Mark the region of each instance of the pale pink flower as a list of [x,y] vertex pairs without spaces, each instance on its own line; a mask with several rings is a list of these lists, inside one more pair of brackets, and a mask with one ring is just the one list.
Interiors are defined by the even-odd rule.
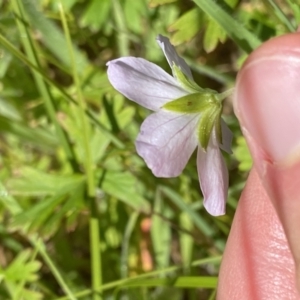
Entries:
[[[198,146],[197,163],[200,185],[204,198],[204,206],[210,214],[217,216],[225,213],[228,185],[228,171],[220,150],[220,148],[231,154],[231,146],[232,134],[225,122],[221,119],[222,143],[219,142],[216,126],[211,130],[206,150],[202,147],[199,141],[199,123],[203,114],[196,111],[191,113],[171,111],[163,107],[169,102],[204,90],[199,87],[194,89],[195,84],[190,69],[184,60],[178,56],[174,48],[166,37],[159,35],[156,40],[164,53],[173,72],[173,77],[156,65],[142,58],[130,57],[125,57],[113,60],[107,63],[108,67],[108,77],[114,88],[131,100],[155,112],[147,117],[141,126],[140,132],[136,140],[136,148],[138,153],[144,160],[155,176],[160,177],[175,177],[181,174],[193,152]],[[178,75],[178,69],[187,81],[183,82]],[[185,84],[189,82],[193,84]]]

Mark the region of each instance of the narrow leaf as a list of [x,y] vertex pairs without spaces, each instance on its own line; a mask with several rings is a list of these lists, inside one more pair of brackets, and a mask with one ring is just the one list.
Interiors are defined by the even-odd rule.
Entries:
[[169,286],[185,288],[214,288],[217,286],[218,278],[216,277],[201,276],[197,277],[185,277],[181,276],[183,277],[173,278],[175,279],[170,278],[158,279],[160,278],[143,280],[137,280],[135,283],[134,281],[125,285],[125,287],[146,287],[165,286]]
[[157,6],[166,4],[171,3],[176,1],[178,0],[149,0],[149,7],[153,8]]
[[246,29],[243,25],[238,22],[218,5],[215,1],[199,0],[193,0],[199,7],[201,9],[208,15],[218,23],[236,43],[240,47],[245,51],[249,53],[255,49],[260,45],[261,41],[253,34]]
[[190,10],[184,14],[174,23],[169,27],[169,31],[174,32],[171,39],[171,44],[176,45],[189,41],[199,32],[201,28],[204,24],[204,18],[203,13],[197,8],[195,8]]

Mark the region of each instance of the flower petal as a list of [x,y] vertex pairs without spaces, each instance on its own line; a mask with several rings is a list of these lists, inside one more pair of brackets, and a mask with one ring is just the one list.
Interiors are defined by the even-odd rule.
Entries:
[[147,165],[152,171],[155,176],[160,177],[175,177],[180,175],[196,147],[198,142],[197,139],[196,129],[199,118],[199,114],[182,114],[161,110],[160,111],[149,116],[143,123],[139,134],[136,141],[136,148],[138,153],[145,161]]
[[163,51],[166,58],[171,68],[173,68],[173,64],[174,64],[180,68],[183,73],[191,79],[193,80],[193,77],[190,69],[186,62],[177,53],[173,45],[172,45],[167,37],[160,35],[158,35],[156,39],[159,45]]
[[222,143],[219,145],[221,149],[225,151],[230,154],[232,154],[232,150],[231,150],[233,135],[232,131],[229,129],[227,125],[223,119],[221,119],[221,123],[222,137]]
[[228,184],[228,171],[219,147],[216,136],[215,131],[213,131],[210,140],[206,153],[199,145],[198,149],[197,160],[197,164],[198,172],[200,180],[200,185],[204,198],[204,206],[209,213],[214,216],[217,216],[225,214],[225,209],[227,196]]
[[107,72],[109,80],[115,89],[126,96],[129,99],[151,110],[157,110],[170,100],[176,99],[186,95],[188,93],[181,88],[175,79],[158,66],[142,58],[128,57],[125,57],[107,62],[108,70]]

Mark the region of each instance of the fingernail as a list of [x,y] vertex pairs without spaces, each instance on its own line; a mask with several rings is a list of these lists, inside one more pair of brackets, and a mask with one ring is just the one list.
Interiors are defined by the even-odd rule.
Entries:
[[[235,111],[240,121],[242,126],[261,148],[266,153],[266,157],[270,158],[272,162],[285,165],[289,165],[300,160],[300,48],[300,34],[293,34],[280,37],[270,40],[250,55],[239,74],[234,99]],[[295,35],[299,37],[295,40]]]

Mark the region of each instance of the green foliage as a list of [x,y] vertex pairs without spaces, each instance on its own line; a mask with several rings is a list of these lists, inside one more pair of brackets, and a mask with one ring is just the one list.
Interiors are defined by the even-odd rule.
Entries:
[[[66,67],[70,67],[71,63],[67,45],[66,40],[63,33],[57,25],[57,24],[52,21],[48,18],[45,15],[42,11],[41,7],[39,7],[40,2],[33,0],[27,0],[23,2],[23,8],[29,23],[31,24],[32,30],[37,30],[38,33],[42,42],[45,46],[44,50],[48,50],[54,56],[52,59],[58,59],[58,64],[61,63]],[[77,69],[82,71],[87,65],[87,61],[84,54],[73,44],[76,59]],[[44,52],[41,48],[41,54]]]
[[217,24],[214,20],[209,18],[209,20],[206,29],[203,41],[203,47],[204,49],[207,53],[211,52],[216,49],[217,46],[219,42],[224,43],[226,39],[226,33],[224,29]]
[[171,258],[170,256],[171,250],[171,229],[170,224],[165,220],[171,219],[174,215],[173,211],[165,204],[160,190],[158,187],[155,197],[153,205],[154,215],[152,218],[151,230],[151,234],[153,246],[154,254],[156,265],[158,269],[162,269],[168,266]]
[[109,16],[109,14],[111,10],[111,1],[109,0],[105,0],[99,1],[95,0],[91,0],[87,6],[85,11],[82,16],[81,21],[81,25],[84,26],[88,26],[92,31],[96,31],[101,29],[104,25],[106,22]]
[[142,197],[138,193],[140,189],[138,182],[132,174],[128,172],[120,172],[108,171],[101,177],[103,191],[110,195],[115,197],[120,200],[125,202],[128,205],[132,207],[136,210],[141,211],[148,213],[149,211],[149,203]]
[[241,136],[236,118],[232,116],[232,106],[228,104],[225,117],[234,133],[234,156],[225,156],[230,169],[230,182],[227,215],[217,218],[210,217],[203,208],[194,155],[181,176],[171,179],[155,178],[137,154],[134,145],[142,121],[149,113],[115,91],[107,80],[106,61],[126,55],[143,57],[170,71],[167,63],[155,40],[157,34],[171,35],[171,39],[192,69],[195,82],[190,82],[181,74],[177,74],[193,90],[198,83],[202,92],[216,90],[220,92],[232,87],[237,72],[246,55],[266,39],[295,29],[300,19],[299,6],[293,1],[264,1],[270,5],[254,5],[248,1],[224,0],[213,1],[197,0],[188,3],[183,0],[91,0],[87,1],[71,0],[13,0],[0,2],[0,215],[1,258],[0,263],[0,299],[7,299],[118,299],[210,299],[214,297],[221,255],[224,249],[239,196],[252,163],[245,141]]
[[240,171],[246,172],[250,170],[252,166],[252,159],[245,140],[244,137],[241,136],[237,138],[237,145],[234,152],[235,154],[236,159],[238,160],[239,164],[238,166]]
[[14,299],[35,300],[42,299],[43,296],[41,292],[32,290],[30,288],[30,283],[37,282],[38,278],[38,272],[41,267],[41,263],[34,259],[30,250],[26,249],[19,253],[11,263],[4,269],[0,269],[0,281],[5,288],[2,295],[5,293],[10,299]]
[[149,6],[152,7],[152,8],[157,6],[166,4],[171,3],[176,1],[178,0],[149,0]]
[[223,28],[226,32],[237,44],[240,47],[245,51],[249,53],[260,45],[260,41],[255,35],[250,32],[244,27],[239,24],[222,6],[214,2],[208,2],[204,0],[193,0],[203,11]]
[[172,44],[177,45],[189,41],[200,31],[204,24],[204,14],[197,8],[195,8],[190,10],[184,14],[169,27],[169,31],[174,32],[175,32],[172,36],[171,40]]

